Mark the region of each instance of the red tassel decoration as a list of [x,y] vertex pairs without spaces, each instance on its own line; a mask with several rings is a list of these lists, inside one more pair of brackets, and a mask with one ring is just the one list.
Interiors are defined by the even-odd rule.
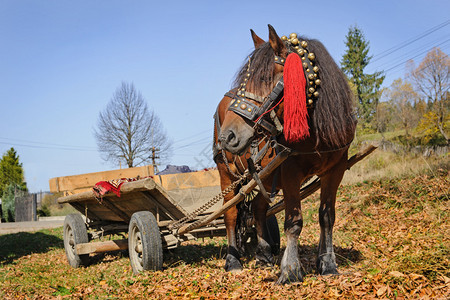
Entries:
[[287,58],[284,69],[284,135],[287,142],[297,142],[309,136],[308,115],[306,104],[306,81],[300,57],[295,53],[290,53]]

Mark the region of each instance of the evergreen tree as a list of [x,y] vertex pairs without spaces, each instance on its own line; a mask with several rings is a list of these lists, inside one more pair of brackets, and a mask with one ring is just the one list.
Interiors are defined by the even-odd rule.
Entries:
[[24,173],[22,163],[19,162],[19,157],[16,152],[15,148],[10,148],[2,157],[0,161],[0,195],[2,195],[6,187],[11,184],[15,184],[18,189],[25,191],[27,190],[26,182],[24,180]]
[[15,197],[16,187],[14,184],[10,184],[5,187],[5,188],[2,195],[2,214],[4,221],[9,222],[14,222],[15,220]]
[[24,180],[24,173],[22,165],[19,161],[19,157],[16,152],[14,148],[11,148],[3,155],[0,161],[0,198],[2,198],[3,217],[8,220],[12,221],[14,218],[14,206],[15,208],[14,199],[14,194],[16,190],[26,191],[27,189],[26,183]]
[[367,74],[363,71],[369,63],[372,57],[369,54],[369,42],[365,40],[365,38],[361,30],[356,26],[349,28],[349,31],[346,37],[346,43],[347,49],[342,59],[341,64],[343,72],[347,75],[354,86],[355,86],[356,96],[358,100],[357,112],[360,122],[359,122],[364,130],[372,128],[374,124],[374,118],[376,114],[377,107],[380,96],[380,89],[385,77],[381,72],[376,72],[372,74]]

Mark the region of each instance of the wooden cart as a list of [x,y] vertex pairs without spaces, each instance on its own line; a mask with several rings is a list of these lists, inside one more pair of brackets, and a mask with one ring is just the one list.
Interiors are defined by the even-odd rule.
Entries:
[[[222,236],[226,235],[223,218],[219,218],[205,226],[193,230],[182,235],[174,234],[177,230],[169,229],[169,225],[189,217],[201,206],[220,193],[219,176],[217,169],[205,171],[155,176],[135,181],[123,183],[120,190],[120,197],[113,193],[109,193],[98,199],[92,190],[64,196],[58,199],[59,204],[68,203],[81,213],[68,215],[65,220],[64,227],[64,243],[69,263],[74,267],[88,264],[89,254],[128,249],[132,268],[135,273],[145,270],[154,270],[161,269],[163,261],[162,257],[163,249],[171,249],[176,247],[183,241],[203,237]],[[219,201],[197,216],[197,220],[219,209],[223,203]],[[128,232],[128,239],[101,241],[104,237]]]
[[[58,198],[60,204],[68,203],[81,213],[68,215],[64,223],[64,244],[69,263],[74,267],[89,264],[89,254],[128,249],[131,264],[134,274],[146,270],[161,270],[163,263],[163,249],[174,249],[183,241],[203,237],[226,236],[223,213],[244,199],[244,197],[257,188],[257,182],[250,178],[237,195],[223,205],[220,196],[219,175],[217,169],[197,172],[156,176],[122,184],[120,197],[113,193],[109,193],[100,198],[96,197],[91,190]],[[279,229],[274,215],[284,209],[284,203],[280,202],[271,206],[268,212],[268,231],[278,235],[278,247],[279,245]],[[269,176],[290,154],[283,151],[255,176],[262,180]],[[300,191],[301,199],[305,198],[320,188],[320,181],[317,177]],[[377,147],[372,146],[348,159],[348,168],[372,152]],[[128,239],[100,241],[104,236],[128,233]],[[50,179],[53,183],[60,180]],[[251,216],[247,223],[251,225]]]

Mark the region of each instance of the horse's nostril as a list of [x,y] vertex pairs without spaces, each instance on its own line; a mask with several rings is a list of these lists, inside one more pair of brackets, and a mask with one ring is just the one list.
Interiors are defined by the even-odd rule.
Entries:
[[236,137],[233,131],[229,131],[227,136],[226,139],[226,143],[229,143],[233,141]]
[[227,130],[227,131],[221,134],[220,139],[224,144],[230,147],[234,147],[239,144],[239,141],[235,133],[231,130]]

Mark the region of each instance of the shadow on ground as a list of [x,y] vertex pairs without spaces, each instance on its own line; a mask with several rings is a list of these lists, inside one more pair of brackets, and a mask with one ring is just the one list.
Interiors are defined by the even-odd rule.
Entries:
[[[195,265],[210,260],[214,260],[224,258],[226,254],[226,247],[222,247],[213,245],[182,245],[175,249],[169,250],[164,250],[163,256],[164,262],[164,269],[172,267],[181,263],[189,265]],[[127,250],[123,251],[118,251],[91,255],[89,265],[94,265],[111,261],[124,257],[128,257],[129,255]]]
[[[226,246],[208,245],[188,245],[184,246],[181,246],[173,250],[167,251],[164,254],[164,261],[166,266],[169,267],[181,263],[192,265],[206,262],[204,261],[225,259],[227,248]],[[305,274],[316,274],[317,245],[304,245],[299,247],[299,255]],[[335,253],[338,266],[338,270],[343,267],[355,264],[363,259],[361,252],[352,248],[335,247]],[[285,249],[283,248],[275,258],[277,266],[278,264],[279,266]],[[248,262],[254,259],[252,256],[241,258],[242,263]]]
[[0,264],[8,264],[21,257],[34,253],[44,253],[55,248],[62,248],[64,247],[62,239],[54,235],[41,232],[21,232],[19,233],[0,235]]
[[182,262],[186,264],[196,264],[204,262],[210,260],[214,260],[221,259],[225,258],[227,249],[226,246],[221,246],[209,244],[207,245],[184,245],[172,250],[169,250],[164,253],[164,260],[167,266],[171,267],[169,266]]
[[[21,257],[34,253],[44,253],[55,248],[64,248],[63,239],[53,234],[47,234],[43,232],[36,232],[32,233],[24,232],[19,233],[9,234],[0,236],[0,264],[8,264]],[[179,264],[194,265],[204,263],[211,260],[217,260],[224,259],[226,255],[227,249],[226,245],[209,244],[205,245],[200,245],[191,244],[180,246],[172,250],[168,250],[164,251],[164,267],[169,268]],[[317,245],[301,245],[299,248],[299,254],[303,269],[304,274],[316,274]],[[351,265],[357,263],[363,258],[359,251],[352,248],[347,248],[335,247],[335,250],[337,262],[340,267]],[[93,255],[90,259],[90,265],[95,265],[104,262],[112,261],[124,256],[128,257],[128,251],[118,251],[114,252]],[[280,254],[275,257],[276,264],[279,265],[285,249],[281,249]],[[252,256],[242,258],[242,263],[247,263],[254,259]]]
[[[316,266],[316,262],[318,255],[318,245],[304,245],[299,247],[299,252],[300,258],[305,274],[317,274]],[[361,252],[355,249],[351,248],[334,247],[335,254],[338,267],[338,272],[340,272],[340,268],[351,265],[355,264],[363,259]],[[281,260],[282,255],[279,259]],[[284,251],[281,252],[284,253]]]
[[[226,255],[227,247],[225,246],[209,245],[185,245],[164,253],[164,261],[166,266],[169,267],[180,263],[184,263],[188,265],[192,265],[206,262],[204,261],[213,260],[224,259]],[[304,245],[299,247],[299,255],[305,274],[312,274],[317,273],[316,268],[316,261],[318,253],[317,245]],[[335,253],[338,266],[338,270],[343,267],[355,264],[363,259],[361,252],[352,248],[335,247]],[[285,249],[283,248],[275,258],[277,266],[278,264],[279,266]],[[244,257],[240,260],[245,263],[255,259],[251,257]]]

